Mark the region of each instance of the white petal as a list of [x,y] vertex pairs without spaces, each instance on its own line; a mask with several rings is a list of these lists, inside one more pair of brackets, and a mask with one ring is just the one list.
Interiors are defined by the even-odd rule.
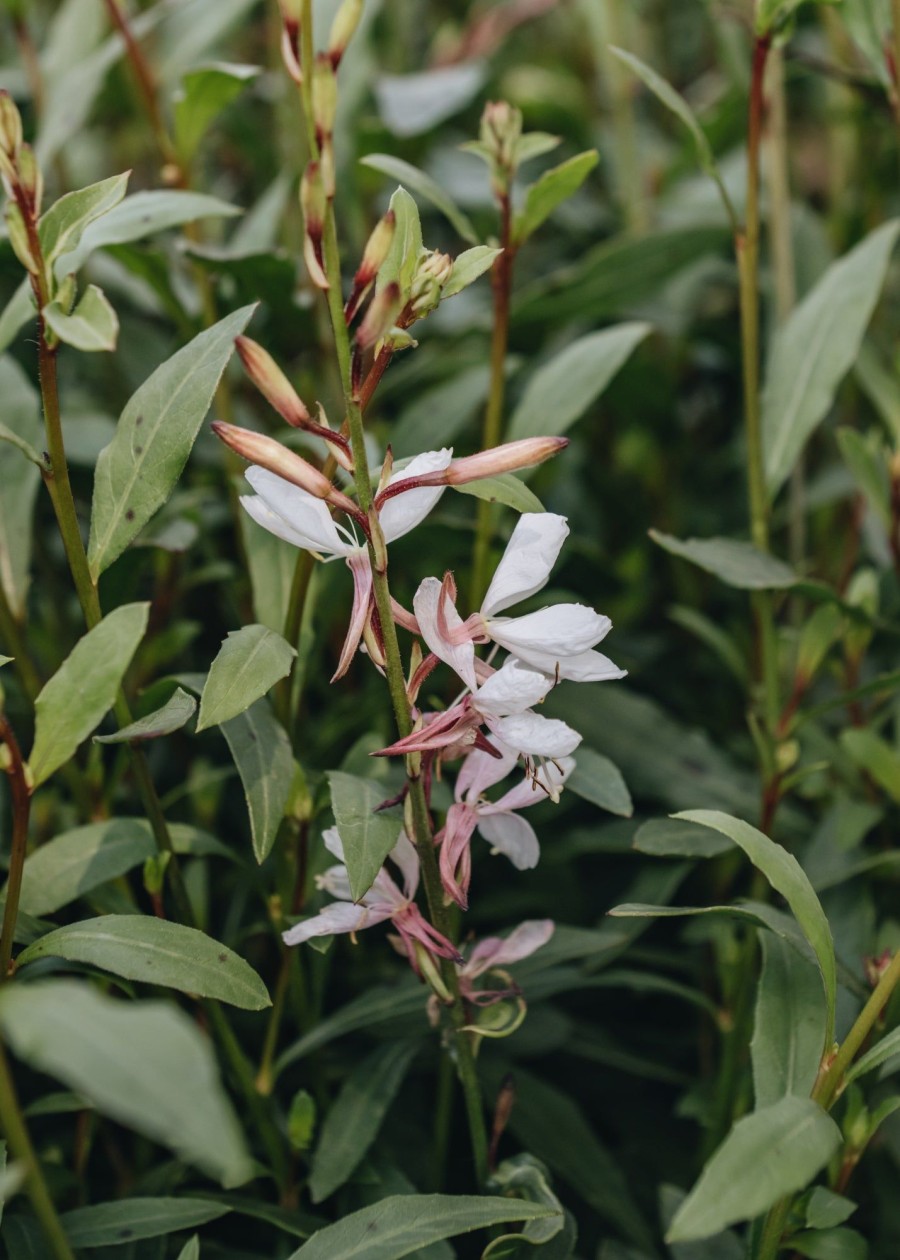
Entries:
[[[299,542],[283,533],[278,534],[299,546],[328,554],[345,556],[356,549],[342,538],[324,501],[265,469],[252,465],[244,474],[269,512],[282,521],[284,527],[304,541]],[[251,499],[243,504],[259,523],[273,532],[279,533],[267,520],[261,519],[247,504],[255,501]]]
[[[409,490],[389,499],[379,511],[379,518],[386,543],[402,536],[414,528],[433,508],[443,493],[445,487],[439,486]],[[439,451],[425,452],[417,456],[403,469],[393,474],[389,480],[388,486],[425,473],[446,469],[452,458],[452,448],[446,448]]]
[[390,913],[389,909],[373,910],[367,907],[341,901],[328,906],[318,915],[297,924],[283,933],[283,939],[286,945],[295,945],[319,936],[358,931],[389,918]]
[[538,592],[546,583],[569,531],[565,517],[552,513],[525,513],[520,517],[494,575],[482,605],[481,612],[486,618]]
[[474,804],[482,793],[506,777],[518,760],[517,753],[508,749],[501,749],[502,756],[497,758],[482,750],[476,749],[469,753],[458,773],[455,788],[455,799],[461,803],[465,797],[470,804]]
[[574,657],[562,658],[559,662],[559,678],[566,680],[586,682],[615,680],[625,677],[628,671],[619,668],[606,656],[596,651],[586,651]]
[[327,892],[337,900],[354,901],[350,888],[349,878],[346,866],[342,864],[336,864],[327,869],[324,873],[316,877],[316,883],[317,887]]
[[573,753],[583,737],[559,719],[549,719],[530,712],[502,718],[491,726],[503,741],[524,755],[556,759]]
[[478,831],[492,847],[505,855],[518,870],[531,869],[537,865],[540,854],[538,839],[531,825],[517,814],[505,813],[485,818],[479,818]]
[[337,827],[330,827],[323,832],[322,838],[328,852],[338,859],[342,863],[346,861],[342,841]]
[[497,801],[481,808],[480,814],[518,810],[546,800],[558,798],[559,791],[574,768],[576,763],[572,757],[562,757],[558,764],[550,762],[540,766],[533,776],[526,777]]
[[492,967],[508,965],[526,958],[547,943],[554,933],[555,925],[552,920],[525,921],[505,939],[488,938],[478,943],[468,960],[464,969],[467,975],[477,976]]
[[[473,691],[477,688],[474,647],[471,640],[458,645],[453,644],[440,631],[438,613],[442,595],[442,584],[436,577],[423,579],[414,597],[413,606],[420,633],[430,651],[453,669]],[[444,598],[444,615],[448,628],[452,630],[462,625],[462,620],[449,598]]]
[[519,714],[544,698],[552,685],[551,680],[541,672],[531,669],[511,657],[475,694],[474,701],[478,711],[494,717],[504,717],[511,714]]
[[607,634],[611,627],[611,620],[586,606],[578,604],[557,604],[520,617],[491,619],[487,622],[488,632],[493,640],[522,659],[524,650],[535,650],[548,653],[556,657],[574,656],[593,647]]
[[398,838],[396,845],[388,855],[398,868],[403,878],[405,900],[411,900],[415,895],[419,879],[419,857],[414,845],[408,837],[404,830]]

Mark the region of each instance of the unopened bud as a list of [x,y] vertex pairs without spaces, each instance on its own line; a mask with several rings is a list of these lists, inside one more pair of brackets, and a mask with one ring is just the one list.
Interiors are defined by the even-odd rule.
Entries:
[[334,18],[330,31],[328,41],[328,53],[332,66],[336,70],[346,49],[358,26],[364,8],[364,0],[343,0]]
[[166,851],[154,855],[146,859],[143,870],[143,880],[145,889],[150,897],[159,897],[162,893],[165,881],[166,870],[172,855]]
[[319,162],[309,162],[305,170],[300,185],[300,203],[308,233],[321,233],[327,206],[327,201],[323,184]]
[[413,956],[409,957],[413,968],[430,987],[438,998],[444,1003],[451,1004],[454,999],[444,982],[433,956],[420,942],[414,941],[412,947]]
[[2,90],[0,94],[0,148],[11,160],[16,161],[22,144],[23,135],[21,118],[18,109],[8,91]]
[[327,200],[332,201],[335,195],[336,187],[334,152],[332,136],[330,134],[322,136],[320,144],[319,162],[323,189]]
[[337,79],[329,57],[320,53],[314,64],[311,87],[313,120],[320,143],[324,137],[332,136],[337,104]]
[[482,115],[480,130],[480,140],[490,153],[494,168],[495,177],[500,177],[500,182],[506,186],[515,170],[515,151],[522,129],[522,112],[505,102],[487,102]]
[[244,459],[267,470],[297,486],[315,497],[325,500],[340,510],[357,518],[361,515],[356,505],[330,482],[318,469],[277,441],[262,434],[217,420],[211,427],[221,440]]
[[345,319],[348,324],[352,321],[364,297],[377,275],[389,252],[394,239],[396,227],[396,217],[394,211],[388,210],[375,226],[367,242],[360,265],[355,275],[352,289],[345,308]]
[[33,254],[26,224],[21,210],[17,204],[11,202],[7,207],[5,216],[10,243],[17,258],[30,274],[35,275],[40,274],[40,264]]
[[55,300],[66,313],[70,313],[74,305],[77,294],[77,283],[75,273],[70,273],[64,279],[59,286],[56,292]]
[[32,209],[34,218],[39,217],[43,193],[43,177],[32,147],[27,144],[23,144],[20,150],[18,164],[19,185],[27,198],[29,204]]
[[879,956],[864,956],[864,968],[867,981],[873,989],[875,989],[892,962],[893,956],[889,949],[885,949]]
[[282,371],[264,348],[248,337],[238,336],[234,341],[242,363],[250,379],[272,406],[290,426],[303,429],[310,420],[309,412]]
[[443,287],[452,274],[453,262],[449,255],[434,251],[426,251],[421,258],[412,281],[410,293],[410,305],[414,314],[419,317],[426,315],[438,305]]
[[364,351],[377,343],[392,327],[403,304],[400,286],[395,280],[384,287],[381,291],[376,293],[357,331],[355,340],[359,350]]
[[374,504],[370,507],[368,516],[370,537],[374,554],[376,572],[383,574],[387,571],[388,563],[387,547],[379,521],[377,509]]
[[445,483],[449,485],[465,484],[472,481],[538,465],[562,451],[568,444],[568,439],[561,437],[534,437],[512,442],[469,456],[453,460],[444,472]]

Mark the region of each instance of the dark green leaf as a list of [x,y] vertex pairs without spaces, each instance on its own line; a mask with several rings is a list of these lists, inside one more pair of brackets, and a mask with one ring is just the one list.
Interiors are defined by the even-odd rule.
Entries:
[[258,700],[250,708],[222,725],[221,730],[228,744],[242,783],[248,806],[254,855],[260,864],[270,852],[283,816],[293,781],[294,766],[290,742],[266,700]]
[[576,794],[605,810],[623,817],[631,817],[634,807],[622,774],[611,760],[582,745],[578,750],[575,767],[565,785]]
[[24,617],[26,596],[28,592],[33,535],[32,524],[35,501],[41,478],[39,468],[22,460],[23,453],[32,461],[41,461],[38,449],[43,437],[38,395],[16,362],[4,355],[0,360],[0,421],[13,436],[0,443],[0,582],[6,599],[16,617]]
[[94,736],[94,743],[115,744],[133,741],[138,742],[158,738],[182,728],[192,716],[196,709],[196,702],[193,697],[179,687],[162,707],[112,734],[103,736]]
[[651,538],[668,552],[688,560],[732,586],[742,589],[781,589],[794,586],[799,579],[790,567],[750,543],[726,538],[680,540],[651,528],[649,532]]
[[485,500],[502,504],[520,512],[544,512],[543,504],[515,473],[503,473],[496,476],[483,478],[464,484],[452,486],[456,491]]
[[720,839],[707,829],[667,818],[650,820],[640,826],[634,836],[633,847],[640,852],[656,856],[699,858],[713,858],[731,850],[731,842],[725,838]]
[[352,898],[357,901],[368,891],[382,867],[387,856],[396,844],[402,830],[402,821],[396,812],[375,812],[385,799],[384,789],[377,784],[342,772],[334,771],[328,774],[332,807],[343,844]]
[[174,114],[176,142],[183,161],[190,162],[209,128],[221,112],[261,71],[258,66],[216,63],[189,71],[184,77],[183,87],[176,100]]
[[124,1199],[76,1209],[62,1214],[61,1222],[72,1247],[105,1247],[164,1235],[204,1224],[228,1213],[229,1207],[202,1199],[141,1197]]
[[756,1109],[768,1106],[788,1094],[807,1097],[815,1084],[822,1056],[827,1015],[820,975],[817,968],[775,934],[760,932],[763,962],[759,984],[751,1051]]

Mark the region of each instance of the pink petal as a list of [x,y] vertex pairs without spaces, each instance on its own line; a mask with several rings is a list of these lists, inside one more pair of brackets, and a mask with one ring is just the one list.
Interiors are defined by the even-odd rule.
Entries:
[[373,579],[367,554],[354,554],[346,560],[354,579],[354,592],[351,616],[337,669],[332,677],[332,683],[340,678],[346,673],[359,645],[370,610]]
[[488,938],[479,943],[472,952],[466,964],[466,973],[473,978],[494,967],[509,965],[530,956],[549,941],[556,929],[553,920],[525,921],[506,938]]
[[341,901],[327,906],[320,914],[295,925],[282,934],[285,944],[290,946],[298,944],[318,936],[360,931],[390,917],[388,909],[378,910]]
[[455,671],[473,691],[477,686],[474,663],[475,658],[474,647],[471,641],[455,644],[442,631],[442,620],[451,630],[464,625],[456,609],[446,594],[443,584],[432,576],[421,583],[414,598],[414,610],[420,633],[430,651]]
[[513,750],[503,749],[500,759],[477,749],[468,754],[458,774],[455,786],[455,795],[458,802],[466,798],[469,804],[474,804],[482,793],[506,777],[518,760],[517,754]]

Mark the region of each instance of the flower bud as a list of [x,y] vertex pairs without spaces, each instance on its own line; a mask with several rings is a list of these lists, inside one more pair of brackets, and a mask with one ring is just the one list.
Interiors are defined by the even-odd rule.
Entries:
[[70,313],[74,305],[77,294],[77,281],[74,273],[70,273],[64,279],[57,289],[55,300],[66,313]]
[[343,0],[334,18],[330,31],[328,41],[328,53],[333,69],[337,68],[344,53],[359,24],[364,6],[364,0]]
[[300,201],[307,232],[313,235],[321,234],[327,207],[327,202],[319,162],[309,162],[302,177],[300,187]]
[[18,161],[18,180],[19,186],[26,196],[35,219],[39,217],[43,193],[43,177],[31,146],[27,144],[23,144],[20,149]]
[[[432,484],[460,485],[479,479],[538,465],[557,454],[568,445],[568,439],[560,437],[535,437],[512,442],[469,456],[453,460],[441,475],[445,481]],[[425,474],[430,477],[436,474]]]
[[482,114],[480,130],[480,140],[490,154],[495,180],[503,189],[507,188],[515,171],[516,165],[515,152],[522,130],[522,112],[503,101],[487,103]]
[[345,308],[345,319],[348,324],[352,321],[364,297],[389,253],[394,238],[396,226],[396,216],[392,210],[388,210],[375,226],[367,242],[362,260],[354,278],[353,286]]
[[315,497],[325,500],[340,510],[358,519],[360,514],[356,504],[340,491],[318,470],[301,457],[268,436],[217,420],[211,426],[216,435],[227,445],[248,462],[262,467],[297,486]]
[[309,412],[284,374],[264,348],[247,336],[238,336],[234,342],[245,370],[253,383],[266,399],[288,424],[296,428],[304,428],[310,420]]
[[337,104],[337,79],[328,55],[320,54],[316,59],[313,70],[311,87],[313,120],[320,145],[323,138],[332,136]]
[[26,224],[20,207],[14,203],[10,203],[7,207],[5,215],[10,242],[16,257],[31,275],[39,275],[41,270],[39,262],[33,254]]
[[438,305],[443,287],[452,274],[453,262],[450,256],[436,251],[424,251],[420,259],[411,284],[410,297],[410,305],[413,312],[418,318],[426,315]]
[[22,143],[23,136],[21,118],[17,107],[8,91],[2,90],[0,94],[0,148],[13,162],[17,160]]
[[409,960],[417,974],[427,983],[439,1000],[449,1005],[453,1003],[454,999],[444,982],[434,958],[426,948],[418,941],[413,941]]
[[401,289],[398,283],[394,281],[384,287],[381,291],[376,293],[357,331],[355,340],[358,350],[363,351],[376,344],[392,327],[403,305]]

